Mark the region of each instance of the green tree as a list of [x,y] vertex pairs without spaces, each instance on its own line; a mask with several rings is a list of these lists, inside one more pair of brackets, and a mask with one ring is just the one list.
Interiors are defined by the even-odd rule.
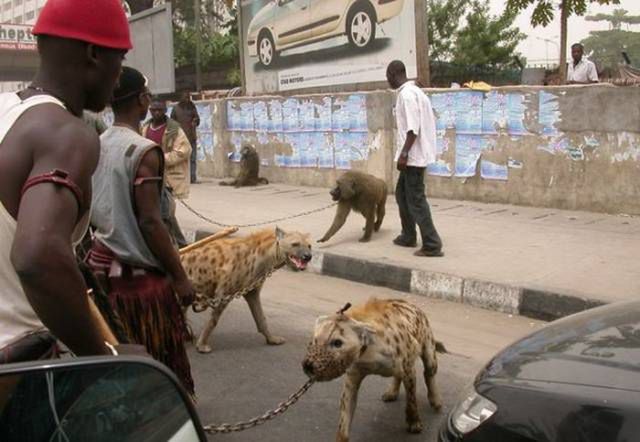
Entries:
[[601,21],[606,21],[610,23],[610,30],[621,30],[622,24],[628,24],[626,25],[636,24],[640,24],[640,16],[629,16],[627,10],[620,8],[616,8],[612,14],[605,14],[601,13],[585,17],[585,20],[598,22]]
[[472,0],[431,0],[427,2],[427,29],[429,45],[429,57],[432,62],[439,62],[452,60],[453,52],[458,31],[463,17]]
[[568,18],[572,15],[582,16],[586,13],[588,4],[595,3],[603,5],[614,4],[619,4],[619,0],[562,0],[557,4],[551,0],[507,0],[507,10],[518,13],[532,5],[534,5],[531,21],[533,26],[547,26],[554,18],[556,9],[560,10],[560,24],[561,28],[560,33],[561,37],[560,46],[560,75],[563,82],[566,80],[566,71],[567,65],[566,61],[567,47]]
[[466,17],[466,23],[458,32],[453,51],[453,61],[457,64],[477,66],[506,67],[515,64],[515,56],[519,55],[516,51],[517,45],[527,36],[512,26],[517,14],[508,10],[497,16],[490,15],[489,0],[477,0],[472,3],[471,8]]
[[598,63],[599,67],[613,71],[615,71],[619,62],[622,61],[621,52],[626,51],[631,60],[636,63],[640,64],[640,33],[627,31],[621,29],[623,24],[631,25],[640,23],[640,16],[629,16],[627,11],[623,9],[615,9],[612,14],[598,14],[594,16],[587,16],[585,20],[594,21],[607,21],[610,25],[610,29],[605,31],[592,31],[587,38],[581,41],[592,60]]

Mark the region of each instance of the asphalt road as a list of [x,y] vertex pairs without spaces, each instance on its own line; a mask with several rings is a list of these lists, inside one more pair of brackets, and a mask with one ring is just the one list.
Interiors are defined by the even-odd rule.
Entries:
[[[385,403],[380,400],[389,380],[371,375],[363,382],[351,434],[351,441],[435,441],[439,426],[460,395],[471,382],[475,374],[494,353],[516,339],[538,328],[542,322],[474,308],[460,304],[414,296],[388,289],[368,286],[318,275],[281,270],[268,280],[262,294],[264,310],[273,333],[286,338],[287,342],[281,346],[267,346],[262,336],[258,334],[246,303],[240,299],[231,303],[211,337],[213,353],[199,354],[192,345],[189,350],[198,398],[198,410],[203,424],[241,421],[261,414],[277,405],[307,380],[301,369],[301,362],[317,316],[334,312],[347,302],[360,303],[372,296],[383,298],[405,298],[425,308],[437,339],[443,341],[451,355],[440,355],[437,379],[444,404],[443,411],[438,414],[429,409],[424,382],[418,382],[418,400],[425,429],[421,435],[411,435],[405,432],[403,390],[396,403]],[[298,441],[334,441],[338,418],[338,403],[342,380],[327,383],[316,383],[303,398],[286,413],[260,427],[233,434],[210,436],[210,440],[231,441]],[[195,333],[199,333],[208,313],[191,314],[190,321]]]

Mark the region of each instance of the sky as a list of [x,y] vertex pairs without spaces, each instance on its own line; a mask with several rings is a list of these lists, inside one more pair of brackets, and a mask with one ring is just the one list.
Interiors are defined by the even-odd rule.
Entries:
[[[555,15],[554,21],[547,26],[534,28],[530,23],[532,7],[531,7],[519,15],[515,23],[528,37],[519,46],[518,51],[527,58],[529,64],[545,63],[547,59],[551,62],[557,62],[559,58],[560,28],[559,11]],[[587,37],[590,31],[597,30],[608,30],[608,22],[593,22],[587,21],[582,17],[571,16],[568,22],[568,46]],[[600,13],[609,13],[617,8],[622,8],[628,11],[628,15],[640,15],[640,0],[621,0],[619,5],[601,6],[596,4],[589,6],[586,16]],[[490,0],[492,13],[499,14],[503,11],[506,0]],[[640,25],[633,25],[628,29],[640,33]],[[569,58],[570,48],[567,52]],[[624,30],[627,25],[623,25]]]

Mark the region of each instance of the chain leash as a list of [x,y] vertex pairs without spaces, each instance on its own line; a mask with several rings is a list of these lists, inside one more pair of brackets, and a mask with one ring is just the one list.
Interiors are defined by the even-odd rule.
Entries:
[[210,424],[204,426],[204,431],[208,433],[228,433],[241,431],[261,425],[283,413],[289,409],[293,405],[305,394],[314,383],[314,379],[309,379],[299,390],[288,397],[288,399],[281,403],[274,409],[268,411],[261,415],[244,422],[239,422],[232,424],[227,423],[219,424]]
[[329,205],[319,208],[284,217],[262,222],[252,223],[242,225],[234,224],[228,224],[216,221],[201,214],[183,200],[181,198],[176,200],[188,210],[199,218],[213,225],[225,228],[228,227],[237,227],[241,228],[256,227],[266,225],[297,218],[326,210],[338,204],[336,202]]

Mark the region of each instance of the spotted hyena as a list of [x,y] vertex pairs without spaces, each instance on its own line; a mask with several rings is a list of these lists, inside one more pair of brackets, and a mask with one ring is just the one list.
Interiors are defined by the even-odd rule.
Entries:
[[[209,298],[216,298],[235,293],[248,286],[273,268],[280,268],[287,263],[298,270],[304,270],[312,258],[310,240],[308,235],[297,232],[287,232],[276,228],[263,230],[242,238],[226,238],[213,241],[181,255],[181,261],[197,293]],[[272,335],[269,331],[260,300],[261,285],[247,293],[244,297],[249,306],[259,332],[264,335],[268,344],[277,345],[284,343],[284,338]],[[222,313],[231,299],[221,303],[211,311],[211,316],[197,339],[196,347],[199,352],[206,353],[211,351],[208,340]]]
[[412,433],[421,433],[422,425],[417,408],[415,362],[418,357],[422,359],[429,402],[434,410],[441,409],[441,400],[435,381],[437,366],[436,350],[445,352],[441,343],[436,343],[426,315],[420,308],[403,300],[383,300],[371,299],[366,304],[350,308],[349,304],[335,315],[317,318],[313,339],[303,362],[303,369],[308,376],[319,381],[329,381],[346,373],[340,404],[340,416],[337,441],[348,441],[350,425],[356,405],[358,390],[363,379],[370,374],[393,378],[391,384],[382,397],[382,401],[395,401],[398,396],[400,384],[404,385],[406,393],[406,412],[407,430]]

